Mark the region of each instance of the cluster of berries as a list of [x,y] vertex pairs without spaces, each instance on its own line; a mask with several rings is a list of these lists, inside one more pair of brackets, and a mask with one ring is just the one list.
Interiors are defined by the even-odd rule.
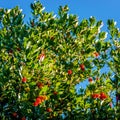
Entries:
[[96,93],[92,94],[92,96],[91,97],[95,99],[98,98],[102,100],[106,99],[108,96],[103,92],[99,93],[100,94]]
[[35,99],[37,100],[33,103],[33,106],[37,106],[46,100],[47,100],[47,97],[45,96],[39,96]]

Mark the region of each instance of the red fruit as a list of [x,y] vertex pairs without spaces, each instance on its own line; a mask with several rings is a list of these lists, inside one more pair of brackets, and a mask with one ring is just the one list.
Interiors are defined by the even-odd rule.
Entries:
[[39,105],[38,102],[34,102],[33,105],[34,107],[35,105],[35,107]]
[[93,95],[92,93],[92,98],[94,98],[95,99],[100,97],[100,95],[96,93],[94,93]]
[[33,103],[33,106],[37,106],[46,100],[47,100],[47,96],[39,96],[35,99],[37,100]]
[[85,68],[84,64],[80,64],[80,67],[83,72],[85,69]]
[[26,118],[24,117],[22,117],[21,120],[26,120]]
[[105,93],[101,92],[100,95],[100,99],[103,100],[107,98],[108,97]]
[[42,101],[42,99],[38,97],[37,99],[36,97],[36,101],[39,105]]
[[43,95],[45,96],[42,96],[43,101],[48,99],[47,96]]
[[98,57],[99,55],[98,51],[97,53],[96,51],[94,54],[95,57]]
[[68,74],[71,75],[72,74],[72,70],[68,70]]
[[59,93],[55,91],[54,90],[53,94],[56,95]]
[[44,86],[43,83],[38,82],[36,85],[39,87],[37,88],[42,88]]
[[94,81],[93,80],[91,77],[87,80],[90,82]]
[[47,108],[46,111],[48,112],[52,112],[52,109],[51,108]]
[[27,80],[27,78],[23,77],[22,80],[22,81],[24,84]]
[[11,114],[14,115],[12,116],[16,118],[18,114],[15,112]]
[[38,96],[37,98],[42,99],[40,100],[44,100],[44,96]]

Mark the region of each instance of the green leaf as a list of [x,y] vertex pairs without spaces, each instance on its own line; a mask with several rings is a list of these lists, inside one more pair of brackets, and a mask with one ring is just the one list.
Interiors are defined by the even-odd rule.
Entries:
[[90,26],[94,26],[96,22],[95,16],[94,18],[93,16],[89,18],[90,24]]
[[96,51],[99,52],[100,52],[101,48],[102,47],[101,42],[98,41],[95,45]]

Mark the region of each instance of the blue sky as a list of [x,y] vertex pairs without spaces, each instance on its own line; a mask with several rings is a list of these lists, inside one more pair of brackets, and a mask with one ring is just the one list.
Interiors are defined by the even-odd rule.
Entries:
[[[82,18],[87,18],[87,20],[90,16],[94,16],[98,19],[96,20],[103,20],[105,23],[107,20],[108,19],[115,19],[119,24],[120,18],[119,14],[120,10],[120,0],[41,0],[41,2],[48,12],[53,11],[56,15],[58,10],[58,9],[61,4],[62,6],[67,4],[68,5],[70,9],[70,13],[78,15],[80,20],[84,19]],[[23,13],[26,15],[25,20],[29,20],[30,14],[31,16],[30,9],[30,3],[35,1],[33,0],[0,0],[0,7],[5,8],[10,8],[8,9],[15,7],[16,5],[20,6],[21,9],[23,9]]]

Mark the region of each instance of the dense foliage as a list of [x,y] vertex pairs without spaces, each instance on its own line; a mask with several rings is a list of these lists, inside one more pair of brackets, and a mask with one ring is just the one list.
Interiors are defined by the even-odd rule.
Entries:
[[[120,119],[120,32],[115,23],[114,20],[108,20],[108,38],[107,36],[107,32],[101,31],[103,23],[102,21],[97,21],[94,17],[90,17],[89,20],[85,19],[79,21],[76,15],[68,14],[69,10],[67,6],[61,7],[60,5],[57,17],[52,13],[45,12],[41,3],[38,1],[32,4],[31,4],[32,14],[33,16],[28,23],[24,23],[23,19],[24,17],[21,10],[17,7],[10,10],[6,9],[0,9],[0,79],[0,118],[3,120],[12,120],[16,119],[23,120],[44,120],[48,119],[57,120],[61,119],[72,120],[116,120]],[[83,83],[89,83],[84,88],[79,86]],[[78,86],[76,92],[76,85],[81,84]]]

